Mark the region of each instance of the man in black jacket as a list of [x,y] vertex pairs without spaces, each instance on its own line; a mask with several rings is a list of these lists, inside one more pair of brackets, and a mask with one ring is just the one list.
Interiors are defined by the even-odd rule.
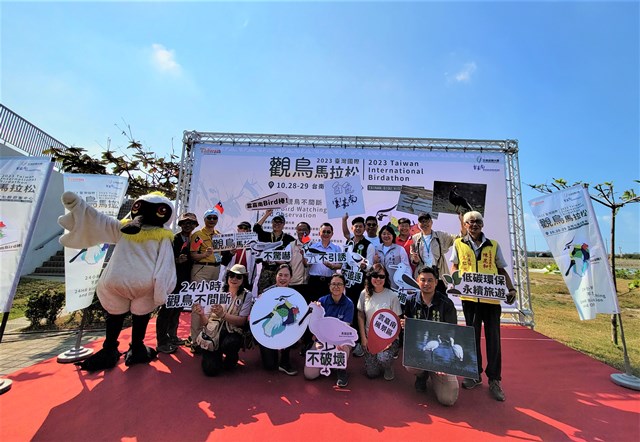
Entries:
[[[457,313],[453,302],[443,293],[436,291],[437,279],[435,271],[432,267],[424,267],[418,273],[417,281],[420,288],[420,295],[407,301],[404,307],[404,318],[420,319],[457,324]],[[426,391],[427,378],[431,378],[434,391],[439,402],[444,405],[451,406],[456,402],[459,391],[459,384],[456,376],[443,373],[430,372],[413,368],[405,367],[408,371],[416,376],[415,387],[418,392]],[[405,320],[401,318],[401,327],[405,327]]]
[[[178,293],[181,289],[182,282],[190,282],[191,276],[191,270],[193,262],[190,256],[190,235],[198,224],[196,215],[192,213],[183,213],[178,221],[178,225],[182,230],[174,236],[173,248],[176,267],[177,281],[176,286],[172,293]],[[163,304],[159,311],[156,323],[157,345],[157,351],[164,353],[172,353],[177,350],[177,346],[184,342],[177,337],[177,330],[179,323],[179,318],[183,308],[168,308]]]

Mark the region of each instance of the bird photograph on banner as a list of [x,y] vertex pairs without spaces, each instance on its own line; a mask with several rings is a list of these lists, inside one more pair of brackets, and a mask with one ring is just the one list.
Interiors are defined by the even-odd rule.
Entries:
[[463,214],[470,211],[477,211],[484,215],[487,188],[486,184],[455,182],[434,181],[433,202],[433,212],[455,214]]

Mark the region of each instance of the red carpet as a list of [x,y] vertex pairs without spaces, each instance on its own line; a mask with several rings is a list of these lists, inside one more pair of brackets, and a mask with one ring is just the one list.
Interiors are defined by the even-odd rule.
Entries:
[[[162,355],[149,366],[125,367],[123,358],[114,370],[95,374],[82,373],[75,366],[59,364],[53,359],[6,376],[14,382],[11,390],[0,397],[0,437],[1,441],[190,441],[213,440],[238,441],[255,439],[293,441],[337,440],[445,440],[602,441],[640,441],[640,394],[614,385],[609,379],[613,369],[526,328],[505,326],[503,330],[503,384],[507,397],[507,402],[498,403],[489,396],[487,382],[471,391],[461,390],[457,404],[450,408],[439,406],[430,390],[426,395],[414,392],[413,379],[397,360],[395,381],[369,380],[363,375],[363,359],[352,359],[350,383],[346,390],[335,390],[333,377],[306,382],[301,374],[293,378],[280,373],[266,373],[260,367],[258,349],[241,354],[244,364],[236,372],[217,378],[205,378],[200,371],[200,359],[182,347],[175,355]],[[121,336],[121,351],[127,347],[129,329]],[[156,327],[151,323],[148,345],[155,345],[151,331]],[[303,363],[296,350],[294,361],[300,368]],[[184,322],[181,326],[182,336],[188,333]]]

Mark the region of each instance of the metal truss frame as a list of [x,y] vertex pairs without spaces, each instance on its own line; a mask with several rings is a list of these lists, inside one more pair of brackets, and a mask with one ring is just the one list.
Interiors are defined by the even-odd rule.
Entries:
[[502,322],[534,327],[534,314],[532,309],[526,248],[525,229],[518,155],[518,140],[482,140],[460,139],[417,138],[368,137],[352,136],[321,136],[265,134],[227,133],[184,131],[183,136],[182,165],[179,178],[176,206],[179,215],[188,205],[194,157],[193,148],[196,144],[219,145],[279,146],[288,148],[305,147],[356,149],[390,149],[401,150],[405,149],[453,152],[479,152],[502,153],[505,157],[509,232],[512,246],[514,284],[518,292],[518,308],[503,308]]

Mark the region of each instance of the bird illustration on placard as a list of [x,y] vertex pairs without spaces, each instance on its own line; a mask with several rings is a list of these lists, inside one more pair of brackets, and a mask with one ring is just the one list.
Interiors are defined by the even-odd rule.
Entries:
[[388,267],[392,269],[397,269],[393,275],[393,281],[399,288],[407,290],[420,290],[420,286],[418,284],[415,279],[410,276],[410,267],[403,263],[396,264],[390,264]]
[[266,336],[272,337],[284,331],[287,326],[294,323],[297,315],[300,311],[298,307],[293,305],[286,299],[291,296],[281,296],[275,299],[277,303],[272,312],[259,319],[252,321],[254,325],[262,321],[265,321],[262,326]]

